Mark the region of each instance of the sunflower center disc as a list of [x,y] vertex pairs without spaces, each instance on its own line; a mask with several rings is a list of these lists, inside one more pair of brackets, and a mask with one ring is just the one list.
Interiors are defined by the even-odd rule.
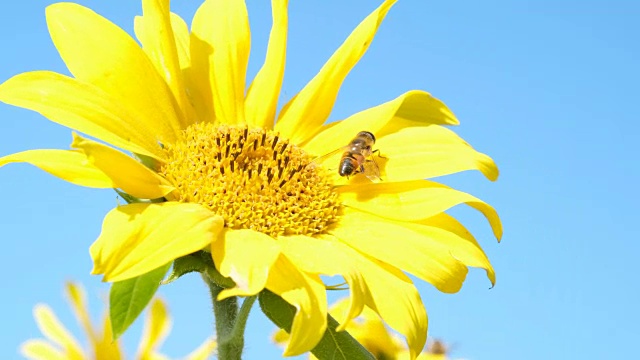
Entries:
[[297,234],[312,235],[323,231],[327,226],[336,221],[339,208],[338,196],[325,171],[320,166],[308,166],[310,158],[302,149],[278,137],[273,131],[236,126],[216,125],[209,123],[199,123],[187,128],[176,143],[164,146],[169,159],[161,169],[161,174],[177,187],[177,201],[201,204],[224,218],[226,227],[237,229],[252,229],[272,236]]

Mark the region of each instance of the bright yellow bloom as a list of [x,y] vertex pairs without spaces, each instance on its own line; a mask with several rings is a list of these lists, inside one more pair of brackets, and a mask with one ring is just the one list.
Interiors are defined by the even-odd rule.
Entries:
[[[39,327],[46,339],[30,339],[21,345],[21,354],[30,360],[116,360],[125,359],[118,342],[113,340],[109,318],[105,315],[102,326],[95,327],[91,322],[84,289],[79,284],[67,283],[65,289],[72,309],[77,320],[85,332],[89,342],[89,347],[86,352],[79,343],[61,323],[50,308],[44,304],[38,304],[34,309],[34,315]],[[171,327],[171,320],[165,303],[156,297],[151,303],[145,322],[143,333],[135,359],[144,360],[162,360],[169,359],[157,351],[168,334]],[[216,348],[216,341],[208,340],[183,359],[194,360],[207,360]]]
[[[326,124],[342,82],[367,49],[384,17],[397,0],[386,0],[364,19],[309,83],[275,115],[285,67],[287,32],[287,0],[272,0],[273,24],[264,65],[247,88],[245,81],[251,38],[244,0],[206,0],[196,13],[190,31],[183,19],[169,12],[169,0],[143,0],[143,15],[135,19],[135,31],[142,48],[127,33],[91,10],[71,2],[50,5],[46,13],[50,36],[73,77],[45,71],[22,73],[0,85],[0,101],[36,111],[57,123],[105,142],[99,143],[74,133],[70,150],[31,150],[0,158],[0,165],[25,161],[74,184],[99,188],[117,188],[137,198],[168,200],[160,203],[138,203],[117,207],[105,217],[101,235],[90,248],[95,274],[103,274],[106,281],[118,281],[139,276],[185,255],[204,249],[211,252],[216,268],[238,285],[221,293],[219,298],[253,295],[267,287],[298,309],[285,355],[299,354],[314,348],[328,325],[326,291],[321,275],[343,275],[351,291],[349,311],[339,319],[343,327],[367,306],[377,312],[388,325],[405,336],[413,357],[425,347],[428,316],[418,292],[405,271],[450,294],[459,290],[470,266],[484,268],[493,284],[496,275],[488,259],[471,234],[444,210],[466,202],[485,215],[499,240],[503,231],[495,209],[471,195],[425,179],[475,169],[494,181],[499,174],[494,162],[442,125],[455,125],[459,121],[443,103],[424,91],[414,90],[335,123]],[[311,159],[346,145],[362,129],[376,134],[382,182],[372,183],[363,176],[339,177],[337,170],[340,154],[313,163]]]

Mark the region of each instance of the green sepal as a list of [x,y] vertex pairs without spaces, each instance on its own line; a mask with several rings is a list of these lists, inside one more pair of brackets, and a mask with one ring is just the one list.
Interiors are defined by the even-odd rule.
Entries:
[[113,341],[117,340],[138,317],[148,304],[153,297],[159,287],[162,280],[171,266],[171,262],[167,264],[138,277],[113,283],[110,290],[109,303],[109,310],[113,336]]
[[157,171],[159,167],[159,161],[154,158],[146,155],[135,153],[132,155],[141,163],[148,168],[156,172],[158,172]]
[[166,280],[162,281],[161,284],[164,285],[168,284],[176,280],[182,276],[189,273],[194,272],[198,272],[202,273],[206,271],[207,265],[208,265],[203,257],[198,253],[194,253],[176,259],[174,262],[172,271]]
[[[372,355],[346,331],[335,331],[339,324],[334,318],[328,315],[328,326],[321,340],[311,351],[319,360],[376,360]],[[296,311],[295,307],[291,305],[277,295],[265,289],[259,293],[259,300],[260,306],[265,315],[278,327],[290,333],[293,320]]]
[[166,199],[164,197],[155,199],[143,199],[135,197],[129,194],[118,189],[114,189],[119,196],[125,201],[129,204],[136,203],[159,203],[166,202]]

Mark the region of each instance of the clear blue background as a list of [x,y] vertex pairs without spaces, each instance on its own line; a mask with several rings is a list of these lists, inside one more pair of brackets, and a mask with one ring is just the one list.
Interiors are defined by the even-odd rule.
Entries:
[[[492,184],[476,173],[457,174],[443,180],[487,201],[499,210],[506,228],[502,244],[497,244],[481,215],[464,208],[454,210],[480,240],[497,270],[498,282],[491,291],[483,271],[472,270],[460,294],[443,295],[424,282],[417,282],[430,316],[430,334],[455,344],[453,356],[474,359],[601,359],[628,358],[637,351],[639,331],[637,259],[640,247],[637,234],[639,169],[638,84],[640,80],[640,1],[440,1],[400,0],[386,19],[370,49],[345,82],[331,119],[337,119],[389,100],[409,89],[425,89],[446,102],[462,121],[456,131],[479,150],[492,156],[501,168],[501,178]],[[0,250],[1,298],[0,359],[18,358],[17,347],[25,339],[41,336],[30,313],[37,302],[48,302],[76,334],[80,333],[61,294],[64,280],[79,280],[87,286],[93,314],[100,313],[109,288],[90,274],[89,244],[99,235],[102,218],[117,202],[113,191],[78,188],[27,165],[10,165],[1,169]],[[282,102],[293,96],[313,75],[358,22],[380,3],[373,0],[346,1],[340,0],[307,1],[291,0],[288,60]],[[24,71],[47,69],[67,73],[47,33],[43,9],[50,1],[5,2],[0,10],[0,81]],[[160,294],[170,302],[175,328],[162,349],[174,358],[186,354],[211,333],[212,320],[206,289],[197,275],[191,275],[161,289]],[[71,132],[29,111],[0,104],[0,155],[35,148],[68,148]],[[247,333],[246,359],[279,358],[282,350],[269,343],[273,326],[254,308]],[[255,74],[263,59],[270,20],[268,0],[248,0],[253,39],[250,75]],[[132,33],[133,16],[141,13],[138,1],[80,1]],[[200,1],[175,0],[172,8],[189,21]],[[126,347],[132,355],[140,330],[140,322],[125,337]]]

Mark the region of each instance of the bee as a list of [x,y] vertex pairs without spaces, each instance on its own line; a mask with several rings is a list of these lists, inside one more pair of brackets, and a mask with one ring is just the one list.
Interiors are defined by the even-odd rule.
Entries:
[[455,345],[457,344],[448,344],[438,339],[434,339],[431,343],[427,345],[427,352],[428,354],[439,355],[450,355],[457,346]]
[[372,148],[376,141],[375,136],[370,131],[360,131],[348,144],[329,153],[315,159],[311,162],[318,162],[323,160],[340,152],[342,153],[338,168],[338,172],[340,176],[347,177],[362,173],[368,178],[373,181],[381,180],[379,168],[372,155],[380,150],[372,150]]

